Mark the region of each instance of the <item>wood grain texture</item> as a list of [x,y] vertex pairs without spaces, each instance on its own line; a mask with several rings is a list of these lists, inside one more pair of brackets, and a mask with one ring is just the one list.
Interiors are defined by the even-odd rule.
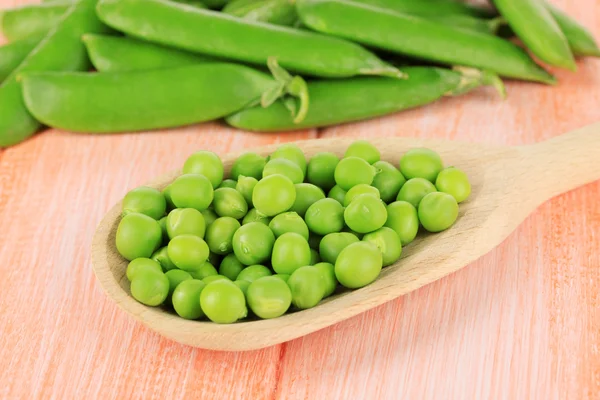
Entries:
[[[129,189],[178,166],[194,150],[205,147],[221,154],[250,146],[315,137],[315,131],[281,135],[246,134],[214,125],[205,125],[174,131],[147,134],[94,137],[49,131],[0,154],[0,272],[3,276],[0,301],[0,399],[94,398],[111,399],[418,399],[599,399],[600,387],[600,205],[600,182],[561,196],[545,204],[496,250],[461,271],[392,302],[311,335],[260,351],[232,353],[197,350],[162,338],[132,320],[107,299],[92,274],[89,250],[93,232],[102,215]],[[483,143],[516,145],[536,142],[600,120],[600,61],[580,61],[578,74],[559,72],[560,84],[553,88],[521,83],[508,83],[509,97],[504,103],[485,90],[416,110],[372,121],[324,130],[320,136],[407,136],[460,139]],[[600,4],[593,0],[553,1],[591,28],[600,39]],[[0,0],[0,8],[27,2]]]

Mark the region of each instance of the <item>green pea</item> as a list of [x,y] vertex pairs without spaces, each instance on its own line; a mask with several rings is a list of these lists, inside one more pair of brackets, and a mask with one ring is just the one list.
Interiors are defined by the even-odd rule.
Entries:
[[207,285],[203,281],[195,279],[188,279],[190,280],[185,280],[178,284],[174,290],[172,297],[173,308],[180,317],[191,320],[199,319],[205,315],[200,304],[200,298],[201,294]]
[[263,171],[263,178],[276,174],[280,174],[285,176],[289,178],[294,184],[302,183],[304,179],[304,175],[302,171],[298,165],[291,161],[283,158],[277,159],[272,159],[267,162]]
[[463,171],[453,167],[449,167],[441,171],[438,175],[435,184],[438,191],[452,195],[459,204],[464,201],[471,195],[471,185],[467,176]]
[[168,245],[168,255],[172,262],[180,269],[188,271],[192,271],[197,269],[205,263],[209,255],[209,248],[205,241],[197,236],[191,235],[179,235],[172,239],[171,240]]
[[382,200],[387,203],[389,203],[395,200],[401,188],[407,180],[398,169],[390,163],[383,161],[379,161],[373,164],[376,169],[376,174],[374,180],[373,178],[372,186],[378,189]]
[[310,261],[309,265],[314,265],[320,262],[321,262],[321,260],[320,255],[318,251],[314,249],[310,249],[310,255],[311,253]]
[[204,217],[200,211],[192,208],[179,208],[173,210],[168,214],[166,224],[167,233],[169,238],[172,239],[180,235],[192,235],[197,236],[200,238],[204,238],[206,229]]
[[263,265],[252,265],[243,269],[238,276],[236,280],[244,280],[252,282],[259,278],[272,275],[271,270],[267,267]]
[[309,240],[308,240],[310,248],[313,249],[318,250],[319,248],[320,243],[323,237],[323,236],[315,234],[316,233],[310,232],[309,235]]
[[119,253],[126,259],[130,261],[140,257],[149,258],[152,254],[160,245],[162,241],[162,232],[159,222],[146,215],[137,213],[131,213],[124,216],[119,223],[116,234],[116,246]]
[[397,197],[397,201],[405,201],[411,203],[416,209],[419,205],[419,204],[425,195],[436,191],[435,186],[429,181],[423,178],[412,178],[407,181],[402,187],[399,192]]
[[157,306],[163,303],[167,297],[169,292],[169,280],[162,271],[146,271],[135,274],[131,282],[130,290],[133,297],[141,303],[150,306]]
[[[167,272],[165,274],[169,281],[169,292],[166,301],[172,303],[172,296],[175,290],[180,283],[184,281],[193,279],[191,275],[187,272],[179,269],[175,269]],[[199,305],[199,297],[198,299],[198,307]]]
[[218,216],[214,211],[213,209],[209,208],[207,209],[201,211],[201,212],[204,218],[206,228],[208,228],[218,217]]
[[207,277],[219,275],[217,271],[213,264],[207,261],[205,261],[198,267],[192,270],[188,271],[194,279],[202,280]]
[[238,277],[240,273],[244,268],[245,266],[236,258],[235,254],[229,254],[225,256],[221,262],[219,269],[219,274],[225,276],[230,280],[235,281]]
[[310,160],[307,167],[307,181],[321,188],[326,191],[329,190],[335,186],[335,180],[334,175],[336,166],[339,162],[339,158],[332,152],[321,152],[314,155]]
[[307,309],[316,306],[323,298],[326,290],[321,271],[313,266],[305,266],[295,270],[290,276],[287,282],[292,294],[292,304],[299,309]]
[[218,188],[227,188],[236,189],[237,185],[237,181],[232,179],[226,179],[222,181]]
[[231,217],[220,217],[208,228],[206,235],[206,241],[211,251],[216,254],[223,255],[233,252],[232,242],[234,234],[241,225],[237,220]]
[[248,177],[252,177],[258,180],[262,179],[263,170],[265,166],[266,162],[266,158],[259,155],[255,153],[248,152],[241,155],[237,158],[232,167],[231,172],[231,177],[237,180],[241,174],[242,175]]
[[334,264],[342,250],[353,243],[359,242],[359,239],[354,234],[346,232],[341,232],[339,233],[331,233],[323,237],[319,246],[319,252],[324,262]]
[[370,185],[374,179],[376,170],[366,161],[357,157],[348,157],[341,160],[336,167],[334,175],[336,184],[346,191],[355,186],[362,183]]
[[242,219],[246,214],[248,210],[248,206],[241,193],[234,189],[230,188],[220,188],[214,191],[214,197],[213,206],[216,213],[222,217],[230,217],[236,219]]
[[250,265],[259,264],[269,259],[272,251],[275,240],[275,236],[268,226],[257,222],[253,222],[241,226],[235,233],[233,239],[233,248],[235,255],[239,261],[246,265]]
[[365,233],[372,232],[382,227],[385,223],[387,219],[387,214],[386,205],[378,198],[370,194],[362,194],[355,197],[344,212],[344,219],[347,226],[353,230],[360,233]]
[[394,230],[398,235],[402,246],[406,246],[415,239],[419,229],[419,220],[416,208],[411,204],[405,201],[398,201],[388,205],[387,208],[388,217],[386,221],[385,226]]
[[304,220],[295,212],[285,212],[274,217],[270,222],[269,227],[273,232],[276,238],[280,236],[285,233],[291,232],[298,233],[308,241],[309,237],[309,230]]
[[166,212],[168,212],[177,207],[172,203],[171,193],[170,195],[171,186],[169,185],[162,190],[162,193],[165,199],[166,203]]
[[307,168],[307,164],[305,156],[303,151],[295,144],[288,143],[280,146],[269,156],[269,160],[280,159],[286,159],[293,162],[295,164],[301,169],[303,175],[306,175]]
[[214,192],[211,182],[205,176],[196,174],[187,174],[179,177],[171,184],[169,190],[172,202],[178,208],[193,208],[199,211],[207,209],[213,200]]
[[285,282],[287,282],[290,276],[290,274],[274,274],[272,276]]
[[227,277],[220,275],[211,275],[202,279],[202,281],[206,284],[207,284],[218,281],[230,281]]
[[200,302],[201,308],[208,318],[213,322],[223,324],[232,323],[247,316],[247,310],[245,297],[243,291],[231,281],[225,280],[220,280],[209,283],[202,291],[200,295]]
[[314,266],[321,274],[321,279],[323,283],[325,289],[323,298],[328,297],[334,293],[337,287],[338,283],[335,274],[335,269],[333,264],[326,262],[322,262],[314,265]]
[[169,239],[167,229],[167,216],[165,216],[158,220],[161,229],[162,237],[162,243],[167,243]]
[[252,200],[252,196],[254,188],[259,181],[255,178],[251,177],[247,177],[240,175],[237,182],[236,189],[239,193],[241,193],[249,208],[253,206]]
[[281,273],[290,274],[298,268],[304,266],[310,265],[311,257],[310,248],[307,240],[299,234],[290,232],[291,233],[285,233],[277,238],[274,245],[271,258],[271,262],[273,269],[276,273]]
[[136,274],[140,272],[149,271],[163,272],[160,264],[154,260],[147,258],[137,258],[137,259],[130,261],[127,267],[126,272],[127,280],[132,281]]
[[328,198],[331,198],[337,201],[342,205],[344,204],[347,191],[346,191],[339,186],[335,185],[329,192],[328,194]]
[[159,190],[148,187],[139,187],[128,192],[123,201],[123,215],[127,215],[129,213],[139,213],[147,215],[152,218],[157,220],[163,217],[166,211],[166,201],[164,195]]
[[341,204],[335,200],[328,198],[318,201],[309,207],[305,216],[305,221],[310,230],[315,233],[321,235],[325,235],[334,232],[340,232],[344,226],[344,210]]
[[183,174],[197,174],[204,175],[211,183],[213,188],[215,189],[222,183],[224,172],[223,164],[218,155],[210,151],[199,151],[188,157],[183,166]]
[[369,194],[374,196],[379,199],[380,198],[380,194],[378,189],[372,186],[365,184],[360,184],[353,187],[347,191],[345,196],[343,206],[347,207],[356,196],[363,194]]
[[166,245],[154,252],[150,258],[160,264],[164,273],[165,272],[177,268],[172,262],[168,256],[168,249]]
[[261,224],[269,225],[271,218],[260,213],[254,208],[253,208],[248,211],[248,212],[244,218],[243,217],[242,225],[246,225],[246,224],[254,222],[263,223]]
[[443,168],[443,163],[439,155],[435,152],[429,149],[423,148],[416,148],[408,151],[402,156],[399,163],[401,172],[406,179],[419,178],[425,179],[433,183],[436,179],[438,174]]
[[237,280],[233,282],[233,283],[239,288],[241,289],[245,297],[247,295],[247,291],[251,283],[251,282],[244,280]]
[[420,223],[427,231],[435,233],[443,231],[451,227],[457,219],[459,210],[458,204],[455,198],[447,193],[435,192],[436,193],[431,193],[424,197],[419,206],[418,211],[418,215]]
[[308,208],[317,201],[326,198],[326,197],[322,189],[312,184],[308,183],[301,183],[295,185],[296,193],[296,199],[290,211],[294,211],[300,215],[300,216],[304,216]]
[[374,163],[379,161],[381,156],[379,150],[373,145],[369,142],[365,140],[359,140],[352,143],[347,149],[345,153],[344,158],[353,157],[357,157],[362,159],[366,161],[370,164],[374,164]]
[[253,203],[258,212],[267,216],[274,216],[290,209],[293,205],[296,198],[296,194],[294,184],[288,177],[278,174],[270,175],[260,180],[254,188],[253,197]]
[[382,252],[382,263],[383,267],[389,266],[397,261],[401,257],[402,248],[400,239],[397,233],[392,229],[388,227],[383,227],[375,231],[364,235],[362,240],[373,244]]
[[357,242],[346,247],[339,255],[335,264],[335,271],[336,279],[344,286],[351,289],[355,289],[363,287],[373,282],[380,274],[382,267],[382,254],[376,246],[371,243],[365,242]]
[[251,283],[247,290],[247,300],[249,308],[259,317],[265,319],[275,318],[284,314],[290,307],[292,300],[292,294],[290,289],[284,281],[275,277],[267,276],[258,279]]

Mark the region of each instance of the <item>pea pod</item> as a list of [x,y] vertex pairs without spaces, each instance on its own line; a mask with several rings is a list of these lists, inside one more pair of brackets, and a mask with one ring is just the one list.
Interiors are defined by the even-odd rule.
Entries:
[[39,36],[44,35],[59,22],[64,15],[69,9],[71,3],[67,2],[38,4],[23,6],[2,11],[0,19],[3,34],[9,41],[13,41],[25,38],[31,36]]
[[483,18],[494,16],[494,12],[491,8],[477,6],[454,0],[356,0],[358,2],[378,7],[394,10],[398,12],[422,16],[433,17],[448,15],[459,15]]
[[600,57],[600,50],[592,34],[574,19],[556,7],[551,4],[547,3],[548,8],[564,34],[575,56],[589,56]]
[[524,50],[509,41],[490,35],[451,27],[423,19],[349,1],[327,0],[298,0],[297,9],[303,24],[317,31],[352,40],[373,47],[400,54],[449,65],[462,65],[495,72],[504,77],[515,78],[547,83],[555,83],[555,78],[533,61]]
[[227,117],[226,121],[229,125],[249,131],[281,131],[320,127],[372,118],[420,106],[431,103],[446,95],[460,94],[483,84],[493,83],[503,90],[500,83],[485,79],[484,75],[471,70],[455,71],[431,67],[407,67],[405,70],[410,78],[406,80],[399,80],[382,77],[358,77],[342,80],[324,80],[309,82],[308,87],[311,105],[304,120],[297,124],[293,122],[289,112],[290,102],[278,101],[267,108],[254,107],[240,111]]
[[240,18],[253,21],[265,22],[277,25],[290,26],[294,26],[298,21],[297,14],[295,8],[295,0],[234,0],[226,5],[221,12]]
[[264,66],[269,57],[276,57],[283,68],[308,75],[324,77],[346,77],[358,75],[385,75],[399,77],[405,77],[400,71],[379,59],[376,55],[356,44],[345,40],[302,30],[242,20],[222,13],[186,7],[158,0],[100,0],[96,11],[101,19],[114,28],[146,40],[198,53]]
[[567,40],[560,27],[543,1],[537,0],[496,0],[495,4],[501,14],[508,22],[511,28],[529,49],[541,60],[551,65],[575,71],[576,65]]
[[17,76],[24,72],[43,71],[68,71],[85,70],[89,68],[89,61],[84,47],[81,41],[81,35],[88,32],[106,32],[106,27],[97,19],[94,9],[96,1],[92,0],[82,0],[74,4],[63,20],[53,29],[0,86],[0,148],[13,145],[22,141],[36,132],[41,125],[29,112],[24,105],[21,87],[21,83],[17,81]]
[[7,77],[8,77],[13,70],[16,69],[27,56],[37,45],[40,42],[40,38],[36,37],[29,37],[31,38],[22,39],[0,47],[0,83]]

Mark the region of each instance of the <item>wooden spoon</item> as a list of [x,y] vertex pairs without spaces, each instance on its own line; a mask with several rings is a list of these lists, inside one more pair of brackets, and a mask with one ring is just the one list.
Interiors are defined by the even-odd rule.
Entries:
[[[164,309],[144,306],[130,296],[129,283],[125,275],[127,263],[117,252],[115,246],[115,232],[120,219],[121,202],[114,206],[102,220],[93,239],[92,258],[95,274],[109,297],[136,319],[157,332],[178,342],[202,348],[233,351],[257,349],[287,341],[316,331],[356,315],[444,277],[475,261],[498,245],[531,213],[541,204],[552,197],[596,180],[600,178],[600,123],[533,145],[514,147],[489,146],[455,141],[428,140],[411,138],[378,138],[369,140],[381,150],[382,159],[397,165],[401,154],[412,147],[428,147],[440,153],[446,165],[459,167],[467,173],[473,185],[473,191],[469,200],[461,204],[459,219],[453,227],[439,234],[421,236],[404,249],[402,259],[392,266],[386,268],[375,282],[361,289],[334,295],[312,309],[291,313],[277,319],[242,322],[229,325],[220,325],[209,322],[185,320]],[[308,158],[318,152],[330,151],[341,157],[353,138],[336,138],[297,142]],[[148,185],[161,190],[182,172],[175,171],[160,177]],[[227,173],[238,154],[229,154],[222,158]],[[276,149],[276,145],[251,150],[266,156]]]

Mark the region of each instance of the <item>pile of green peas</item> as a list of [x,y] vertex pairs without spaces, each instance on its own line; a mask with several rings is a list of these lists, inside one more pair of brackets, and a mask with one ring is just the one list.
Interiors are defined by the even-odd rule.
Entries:
[[467,175],[458,168],[444,166],[437,152],[423,148],[410,149],[400,157],[398,167],[382,159],[379,150],[366,140],[352,142],[341,159],[331,152],[317,153],[308,160],[302,150],[295,144],[284,144],[267,157],[248,152],[236,159],[226,180],[222,160],[212,151],[200,151],[193,154],[184,162],[183,174],[161,191],[148,187],[140,187],[128,192],[123,201],[122,216],[116,232],[116,249],[129,262],[126,272],[132,296],[144,305],[169,307],[181,317],[194,320],[206,317],[216,323],[230,323],[249,318],[274,319],[290,311],[312,308],[337,291],[364,287],[377,279],[382,269],[398,261],[404,247],[414,240],[420,230],[435,233],[449,229],[457,220],[460,203],[468,199],[472,189]]

